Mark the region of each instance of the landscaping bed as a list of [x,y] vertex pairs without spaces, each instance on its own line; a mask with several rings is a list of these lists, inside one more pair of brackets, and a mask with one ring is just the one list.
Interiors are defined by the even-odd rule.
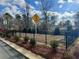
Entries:
[[[15,38],[12,37],[12,38],[7,38],[7,40],[11,41],[12,42],[34,53],[39,55],[45,58],[45,59],[63,59],[63,55],[64,55],[65,49],[62,48],[56,48],[56,50],[48,46],[45,45],[36,44],[35,41],[32,40],[29,41],[28,39],[25,43],[25,40],[21,40],[17,37]],[[32,41],[31,43],[30,41]],[[16,40],[15,40],[16,39]],[[31,44],[32,43],[32,44]],[[33,44],[33,45],[32,45]]]

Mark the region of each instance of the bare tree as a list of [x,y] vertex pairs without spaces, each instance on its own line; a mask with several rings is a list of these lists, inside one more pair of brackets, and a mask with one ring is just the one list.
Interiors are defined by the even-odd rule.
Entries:
[[6,21],[6,24],[7,28],[5,29],[10,30],[11,28],[11,24],[12,26],[11,21],[13,17],[8,13],[6,13],[2,16],[4,17],[4,21]]
[[[21,27],[22,25],[21,20],[21,16],[18,14],[16,14],[15,17],[17,21],[18,29],[20,31],[21,31]],[[22,36],[20,34],[19,32],[19,36]]]
[[48,26],[48,10],[49,12],[52,7],[51,3],[52,4],[53,3],[52,0],[38,0],[40,3],[41,8],[40,9],[42,13],[42,14],[44,17],[45,29],[44,27],[45,31],[45,44],[47,44],[47,38]]
[[75,25],[78,30],[79,28],[79,12],[77,12],[74,17],[75,19]]
[[8,13],[5,13],[3,16],[5,24],[4,22],[4,24],[6,31],[6,35],[9,35],[10,34],[9,30],[10,31],[12,27],[12,21],[13,17]]
[[3,29],[5,29],[4,24],[4,20],[2,16],[0,18],[0,27]]
[[27,14],[24,14],[22,15],[24,23],[24,27],[23,31],[25,32],[25,37],[26,35],[26,33],[29,27],[29,21],[28,16],[25,15]]
[[24,22],[24,28],[26,28],[27,24],[27,17],[25,13],[24,15],[23,13],[22,18]]
[[[24,31],[27,31],[29,28],[29,10],[30,8],[27,2],[26,4],[26,13],[22,15],[24,23],[25,24]],[[25,35],[26,37],[26,32]],[[26,0],[26,1],[27,1],[28,0]]]
[[29,29],[29,15],[30,11],[29,13],[30,7],[27,3],[26,5],[26,9],[27,15],[26,13],[27,18],[26,19],[28,23],[28,26],[25,27],[28,29]]

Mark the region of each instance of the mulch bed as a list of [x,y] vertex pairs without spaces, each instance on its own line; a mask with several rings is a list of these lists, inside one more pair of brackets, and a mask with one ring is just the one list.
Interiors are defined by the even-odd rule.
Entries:
[[28,41],[28,43],[24,43],[26,42],[19,40],[21,41],[16,42],[13,40],[8,40],[10,41],[17,44],[18,45],[28,50],[29,50],[34,53],[44,57],[47,59],[62,59],[63,55],[65,51],[65,49],[61,48],[60,49],[58,48],[56,52],[50,47],[43,45],[39,45],[38,43],[35,47],[31,47],[31,46]]

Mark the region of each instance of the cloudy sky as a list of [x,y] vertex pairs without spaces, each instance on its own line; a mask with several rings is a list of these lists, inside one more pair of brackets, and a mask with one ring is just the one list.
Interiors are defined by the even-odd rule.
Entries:
[[[3,12],[12,12],[17,13],[15,12],[19,13],[24,11],[25,4],[26,2],[29,3],[30,7],[33,9],[34,9],[38,10],[39,2],[35,0],[0,0],[0,13]],[[52,8],[52,10],[60,13],[65,13],[63,12],[68,11],[77,12],[79,9],[79,0],[54,0],[52,1],[53,3],[52,4],[50,3],[52,6],[51,10]]]
[[[26,8],[25,10],[26,4],[27,3],[28,3],[30,7],[31,8],[30,13],[33,15],[35,12],[40,14],[39,8],[40,2],[39,2],[36,0],[0,0],[0,14],[2,14],[6,12],[10,13],[11,15],[18,14],[16,13],[20,14],[25,13]],[[51,12],[55,12],[57,14],[61,15],[62,13],[62,16],[67,15],[71,16],[75,13],[79,11],[79,0],[53,0],[49,0],[49,1],[52,6],[50,13]],[[51,1],[53,2],[51,3],[50,1]]]

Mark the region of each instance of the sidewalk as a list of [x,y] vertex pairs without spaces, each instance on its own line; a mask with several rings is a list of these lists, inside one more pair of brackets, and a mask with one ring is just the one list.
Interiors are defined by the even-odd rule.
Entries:
[[4,38],[0,38],[0,40],[1,40],[16,50],[22,54],[30,59],[46,59],[36,54],[32,53],[32,52],[25,49],[9,41],[4,40]]

